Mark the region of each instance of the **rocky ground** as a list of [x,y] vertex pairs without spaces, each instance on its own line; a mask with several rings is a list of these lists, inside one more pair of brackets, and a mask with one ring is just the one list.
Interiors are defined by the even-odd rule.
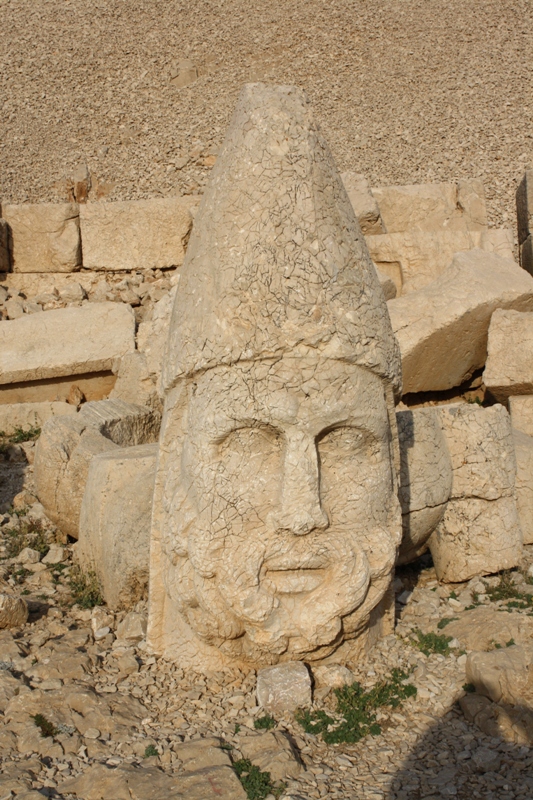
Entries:
[[[397,708],[377,704],[374,721],[382,729],[351,743],[325,743],[320,732],[311,733],[290,712],[270,717],[256,702],[256,673],[220,672],[203,678],[150,655],[145,645],[146,605],[143,601],[131,612],[114,614],[98,604],[98,589],[90,577],[79,575],[72,556],[75,546],[60,540],[32,493],[32,455],[35,437],[24,442],[3,441],[0,448],[2,477],[13,474],[11,507],[0,516],[0,590],[25,598],[31,612],[27,623],[0,633],[0,798],[39,800],[42,796],[96,800],[105,797],[156,800],[175,790],[174,796],[200,800],[212,794],[208,784],[191,786],[192,769],[226,768],[230,780],[237,781],[230,765],[248,757],[272,777],[266,788],[248,787],[249,798],[352,798],[356,800],[417,800],[421,798],[530,798],[533,794],[533,758],[528,747],[489,736],[467,721],[457,701],[465,695],[465,662],[473,645],[472,628],[490,641],[489,648],[510,645],[497,629],[503,617],[518,637],[531,637],[533,602],[528,569],[454,586],[439,585],[428,559],[397,571],[396,588],[397,627],[351,675],[367,692],[390,681],[395,668],[403,671],[395,687],[402,694]],[[315,683],[313,712],[324,711],[332,721],[328,731],[335,730],[338,720],[333,680],[323,677]],[[223,791],[225,797],[238,799],[241,790],[237,782]],[[485,615],[486,623],[473,625],[471,614]]]
[[514,191],[526,165],[533,163],[531,120],[533,103],[528,44],[533,21],[533,6],[526,0],[487,0],[483,4],[432,0],[387,0],[375,3],[312,0],[254,4],[236,0],[219,3],[203,0],[191,5],[177,2],[98,0],[88,4],[78,0],[0,0],[4,34],[0,56],[0,198],[5,202],[35,202],[63,198],[78,166],[88,165],[93,181],[92,197],[123,199],[202,191],[243,82],[257,80],[300,84],[307,90],[340,168],[365,173],[373,185],[412,183],[480,177],[486,185],[491,225],[515,224]]

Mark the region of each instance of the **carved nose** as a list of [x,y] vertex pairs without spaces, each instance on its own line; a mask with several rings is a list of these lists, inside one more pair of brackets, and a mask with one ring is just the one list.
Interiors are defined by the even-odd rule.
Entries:
[[284,462],[284,469],[280,507],[270,515],[270,525],[278,532],[301,536],[316,530],[325,530],[329,525],[329,520],[320,503],[318,458],[314,439],[300,434],[288,439]]

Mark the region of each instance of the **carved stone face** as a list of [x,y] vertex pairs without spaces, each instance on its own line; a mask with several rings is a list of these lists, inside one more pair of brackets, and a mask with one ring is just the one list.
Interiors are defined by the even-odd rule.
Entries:
[[[367,369],[317,357],[285,357],[274,362],[258,362],[211,369],[189,384],[181,453],[180,484],[172,498],[168,494],[173,482],[167,483],[167,524],[163,523],[163,548],[176,554],[168,561],[167,586],[194,632],[204,641],[237,655],[270,662],[283,658],[322,658],[364,627],[389,584],[399,538],[399,516],[391,454],[392,439],[383,381]],[[174,543],[176,516],[187,520]]]

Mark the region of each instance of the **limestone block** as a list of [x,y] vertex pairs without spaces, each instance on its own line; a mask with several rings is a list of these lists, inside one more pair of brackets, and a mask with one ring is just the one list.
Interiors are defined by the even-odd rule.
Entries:
[[522,614],[513,614],[503,613],[493,606],[479,606],[463,613],[460,618],[449,623],[446,627],[447,634],[459,640],[461,647],[469,651],[473,650],[486,651],[494,649],[497,644],[502,648],[512,639],[518,644],[526,643],[533,641],[533,618]]
[[84,267],[88,269],[117,271],[125,270],[166,268],[182,264],[192,223],[192,217],[186,201],[176,197],[169,197],[145,200],[89,203],[80,206],[80,219]]
[[510,260],[477,249],[472,251],[456,254],[447,270],[430,284],[415,293],[389,301],[388,307],[392,325],[399,342],[402,356],[403,393],[446,390],[459,385],[485,364],[489,324],[496,309],[515,309],[519,311],[533,310],[533,278]]
[[483,379],[488,390],[500,402],[504,402],[512,395],[533,394],[533,313],[522,313],[518,311],[497,309],[492,316],[489,328],[487,349],[488,353]]
[[0,629],[18,627],[22,625],[27,621],[28,615],[28,607],[23,598],[1,593],[0,596]]
[[153,490],[157,455],[157,443],[117,449],[96,455],[91,461],[80,513],[79,538],[77,557],[83,569],[94,571],[98,577],[106,603],[111,609],[130,608],[147,594],[148,580],[150,526]]
[[160,403],[157,393],[155,381],[148,369],[146,354],[136,351],[127,354],[114,366],[114,370],[117,375],[117,380],[110,395],[110,399],[120,399],[124,401],[159,409]]
[[446,441],[442,431],[438,412],[435,407],[399,411],[396,415],[400,445],[400,485],[399,496],[402,509],[403,536],[399,554],[399,564],[408,563],[416,558],[426,549],[429,537],[443,517],[452,490],[452,464]]
[[533,395],[519,395],[509,397],[508,404],[510,414],[513,428],[526,434],[533,437]]
[[143,639],[146,633],[147,626],[146,615],[131,610],[124,618],[121,623],[117,626],[117,638],[124,640],[131,643],[137,643]]
[[513,433],[516,461],[516,494],[518,511],[524,544],[533,544],[533,437],[513,428]]
[[257,675],[257,686],[256,690],[258,704],[274,714],[280,714],[286,711],[294,711],[297,707],[305,708],[311,704],[311,678],[307,666],[301,662],[288,662],[261,669]]
[[2,204],[3,215],[10,228],[11,251],[11,265],[14,272],[71,272],[77,270],[81,265],[80,230],[78,205],[74,203],[42,203],[17,205],[11,204]]
[[141,323],[138,331],[137,342],[138,350],[145,355],[149,374],[158,383],[161,375],[164,352],[169,332],[170,322],[178,288],[176,285],[167,294],[154,304],[152,317],[150,321]]
[[386,275],[376,268],[377,276],[385,297],[386,301],[393,299],[397,296],[397,288],[392,278]]
[[516,463],[510,418],[506,409],[499,405],[488,408],[459,403],[436,407],[449,450],[453,470],[451,497],[447,504],[443,518],[428,541],[438,578],[446,582],[458,582],[468,580],[476,575],[489,574],[516,566],[522,557],[522,539],[515,494]]
[[385,233],[386,229],[382,222],[378,205],[373,195],[368,182],[364,175],[353,172],[343,172],[341,177],[354,211],[361,227],[362,232],[366,235],[372,235]]
[[377,202],[386,231],[390,233],[409,231],[435,231],[443,229],[450,231],[481,231],[487,226],[487,217],[483,184],[477,180],[460,181],[456,184],[446,183],[378,187],[372,189],[372,194]]
[[37,494],[48,516],[63,532],[77,539],[79,534],[79,516],[91,461],[94,456],[100,453],[118,450],[120,446],[144,444],[156,441],[161,418],[150,409],[116,400],[105,400],[85,404],[77,415],[50,419],[44,426],[35,449],[34,475]]
[[366,237],[370,254],[378,270],[387,275],[395,282],[398,294],[404,295],[423,288],[441,275],[449,266],[455,254],[477,248],[509,258],[513,258],[513,248],[512,233],[506,229],[485,231],[454,231],[446,230],[424,231],[410,231]]
[[477,692],[497,703],[520,704],[533,707],[533,645],[514,645],[489,652],[474,652],[469,654],[466,663],[466,675],[467,681],[475,686]]
[[76,407],[65,402],[43,402],[41,403],[28,403],[0,404],[0,430],[8,435],[12,434],[18,428],[25,430],[32,428],[41,428],[46,421],[52,417],[58,416],[71,415],[76,414]]
[[302,765],[295,750],[286,734],[281,731],[273,731],[253,735],[241,736],[239,740],[239,748],[244,758],[248,759],[262,771],[270,773],[271,778],[274,782],[283,781],[288,778],[296,778],[302,771]]
[[516,196],[518,239],[519,246],[522,246],[533,232],[533,170],[527,170],[517,189]]
[[53,310],[40,314],[25,315],[20,319],[0,322],[0,385],[109,370],[116,359],[135,349],[134,335],[135,321],[131,307],[120,303],[105,302]]

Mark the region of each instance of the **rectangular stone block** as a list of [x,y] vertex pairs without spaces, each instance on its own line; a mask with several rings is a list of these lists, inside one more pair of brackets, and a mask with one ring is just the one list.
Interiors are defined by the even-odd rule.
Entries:
[[513,429],[523,432],[529,436],[533,437],[533,394],[531,395],[513,396],[509,397],[508,405]]
[[29,273],[40,272],[73,272],[81,266],[81,255],[78,205],[74,203],[44,204],[6,204],[2,206],[3,215],[9,227],[9,233],[11,253],[11,269],[15,272]]
[[368,182],[364,175],[353,172],[347,172],[340,174],[351,203],[364,235],[375,235],[385,233],[386,231],[381,219],[378,205],[373,195]]
[[177,197],[171,197],[136,201],[86,203],[80,207],[81,231],[84,268],[89,269],[114,271],[174,267],[182,264],[193,219],[187,201]]
[[366,242],[372,259],[378,269],[394,281],[398,294],[404,295],[422,288],[436,279],[447,269],[456,253],[478,248],[509,258],[513,258],[513,242],[511,230],[503,229],[480,231],[442,230],[422,231],[417,230],[379,235],[366,236]]
[[386,232],[391,233],[410,231],[480,231],[487,227],[487,217],[483,184],[478,179],[453,183],[443,183],[397,186],[388,186],[372,188],[372,194],[377,202]]
[[0,404],[0,430],[7,435],[10,435],[18,428],[25,430],[42,427],[45,421],[54,416],[72,415],[76,413],[76,406],[63,402],[39,402],[37,403],[28,403]]
[[496,310],[492,316],[488,333],[487,358],[483,379],[487,388],[496,400],[505,403],[510,396],[533,394],[533,313],[500,309]]
[[39,314],[25,315],[19,319],[0,322],[0,385],[47,379],[57,377],[111,370],[114,360],[135,349],[135,321],[131,306],[106,302],[48,311]]

